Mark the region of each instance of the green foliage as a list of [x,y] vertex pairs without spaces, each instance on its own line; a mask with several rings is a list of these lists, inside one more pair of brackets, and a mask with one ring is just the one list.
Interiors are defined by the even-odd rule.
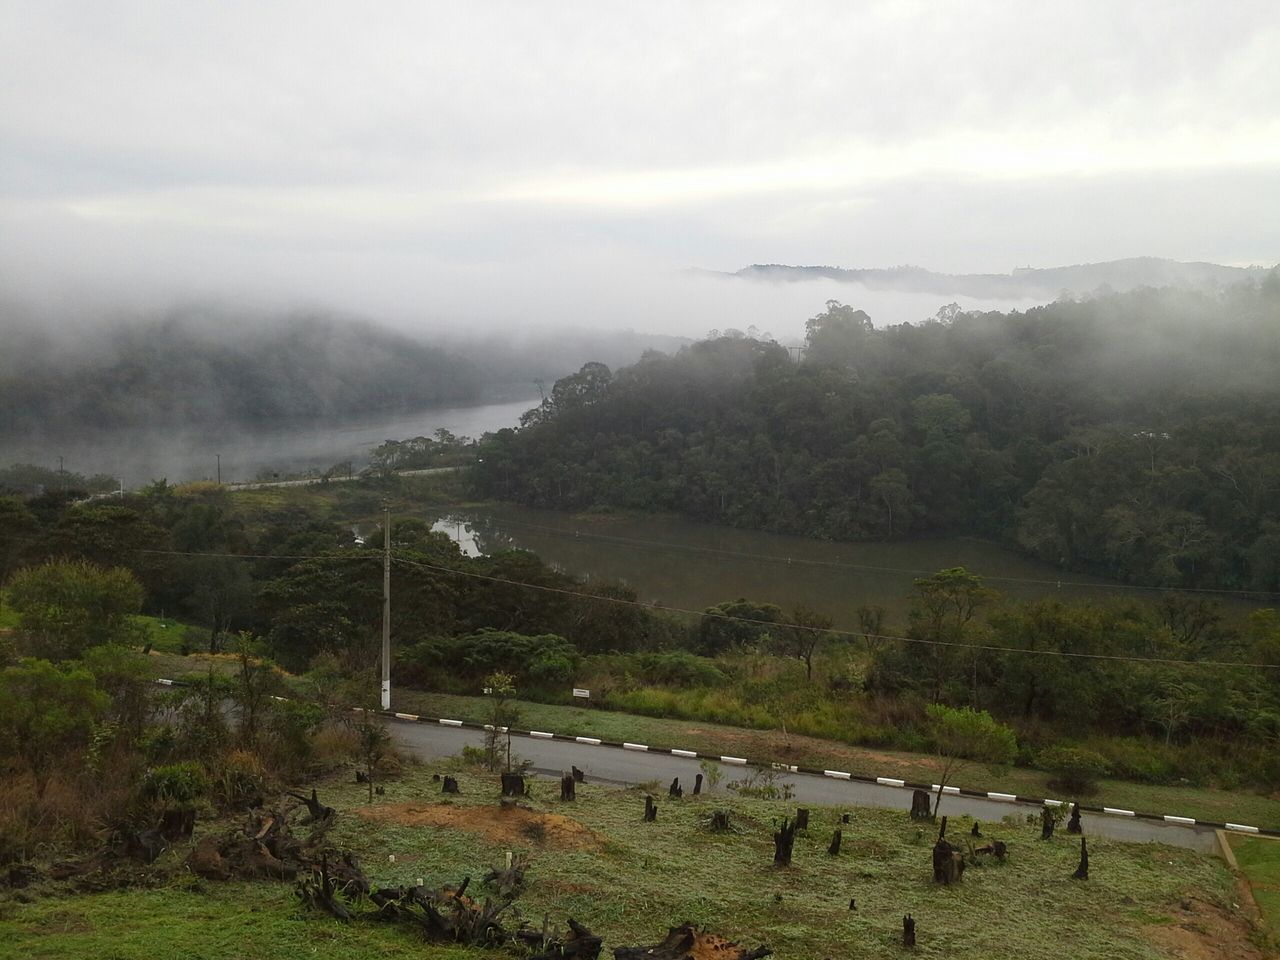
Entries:
[[1073,794],[1092,793],[1095,789],[1097,780],[1110,772],[1110,767],[1105,758],[1091,750],[1077,747],[1059,746],[1041,752],[1037,758],[1037,766],[1053,775],[1052,784]]
[[17,758],[34,779],[38,796],[42,795],[55,766],[65,761],[72,751],[86,744],[95,721],[105,709],[108,698],[96,687],[93,675],[82,667],[55,665],[46,660],[26,659],[0,670],[0,754]]
[[562,637],[549,634],[529,636],[508,631],[484,630],[477,633],[451,637],[438,637],[403,652],[400,657],[401,674],[409,683],[424,680],[440,685],[441,674],[450,678],[449,685],[474,688],[485,675],[500,671],[511,675],[520,682],[545,687],[565,686],[570,683],[581,659],[575,647]]
[[128,570],[117,567],[104,569],[83,561],[53,561],[39,566],[24,569],[13,577],[9,589],[10,604],[20,613],[22,647],[29,653],[54,660],[75,659],[90,647],[105,644],[128,644],[137,638],[137,630],[132,618],[140,609],[143,599],[142,587]]
[[945,787],[956,770],[972,760],[992,766],[1011,763],[1017,752],[1017,740],[1014,731],[998,722],[987,712],[965,708],[954,708],[939,704],[931,704],[926,709],[927,729],[942,764],[938,777],[937,799],[934,810],[935,816]]
[[147,771],[142,784],[142,794],[144,798],[162,807],[190,809],[208,790],[208,781],[202,766],[195,762],[183,762],[155,767]]
[[[1280,480],[1280,302],[1261,285],[1248,283],[1211,294],[1147,289],[1004,314],[949,311],[939,320],[874,329],[865,313],[835,302],[808,323],[804,360],[794,364],[779,345],[738,336],[713,337],[671,356],[652,354],[595,385],[587,403],[561,403],[554,395],[516,431],[502,431],[483,440],[473,478],[479,492],[536,506],[578,510],[596,507],[667,511],[722,524],[848,540],[943,532],[975,533],[1011,542],[1052,563],[1142,584],[1280,591],[1280,501],[1273,495]],[[564,394],[578,396],[581,375],[562,381]]]

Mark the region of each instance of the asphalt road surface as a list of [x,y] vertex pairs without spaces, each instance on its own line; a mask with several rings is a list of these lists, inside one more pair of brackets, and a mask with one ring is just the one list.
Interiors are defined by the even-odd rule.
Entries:
[[[532,773],[557,779],[574,764],[584,771],[588,782],[625,786],[659,780],[664,786],[677,776],[686,790],[690,792],[701,761],[664,754],[517,736],[513,749],[523,758],[533,762]],[[912,790],[853,781],[839,781],[815,775],[781,773],[778,780],[792,785],[796,802],[833,807],[872,807],[910,811]],[[1215,855],[1218,851],[1213,828],[1181,825],[1141,819],[1086,813],[1081,816],[1085,834],[1132,842],[1161,842]],[[465,745],[483,746],[482,731],[395,720],[390,725],[395,741],[424,760],[457,755]],[[969,815],[985,822],[997,822],[1007,815],[1039,814],[1038,805],[947,795],[942,799],[942,814]],[[725,781],[742,776],[742,768],[722,765]]]

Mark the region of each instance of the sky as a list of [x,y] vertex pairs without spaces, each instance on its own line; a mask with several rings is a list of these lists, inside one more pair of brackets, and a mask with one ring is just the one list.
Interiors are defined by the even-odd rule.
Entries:
[[0,0],[0,297],[76,309],[149,306],[189,296],[328,307],[404,322],[454,327],[566,323],[699,333],[737,318],[760,325],[827,294],[728,289],[679,274],[686,267],[731,271],[755,261],[866,267],[912,263],[947,272],[992,272],[1147,255],[1245,265],[1280,262],[1280,30],[1273,2],[1057,2],[533,3],[150,2]]

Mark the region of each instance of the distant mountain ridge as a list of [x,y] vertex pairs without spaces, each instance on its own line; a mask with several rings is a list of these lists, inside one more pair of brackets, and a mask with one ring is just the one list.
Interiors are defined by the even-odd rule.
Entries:
[[1119,292],[1145,287],[1172,287],[1186,289],[1204,289],[1227,286],[1249,279],[1262,279],[1270,268],[1261,266],[1235,267],[1203,262],[1184,262],[1152,257],[1139,257],[1112,261],[1045,268],[1021,267],[1007,274],[946,274],[911,265],[882,268],[850,268],[772,264],[755,264],[720,276],[744,279],[793,282],[826,279],[859,284],[869,289],[985,298],[1042,297],[1054,298],[1064,292],[1079,295],[1091,294],[1101,288]]

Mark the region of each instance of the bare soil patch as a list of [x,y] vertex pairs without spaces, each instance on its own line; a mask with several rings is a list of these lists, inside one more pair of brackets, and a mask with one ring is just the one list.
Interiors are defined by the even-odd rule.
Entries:
[[519,807],[396,804],[357,808],[354,813],[369,820],[409,827],[433,827],[461,830],[482,835],[493,843],[510,846],[533,845],[573,849],[599,849],[602,844],[597,834],[577,821],[559,814],[538,812]]
[[1144,928],[1144,934],[1152,944],[1178,960],[1267,960],[1268,955],[1261,950],[1251,938],[1251,925],[1243,913],[1229,911],[1198,898],[1192,898],[1187,901],[1191,910],[1176,908],[1172,911],[1173,923],[1166,925],[1154,925]]

